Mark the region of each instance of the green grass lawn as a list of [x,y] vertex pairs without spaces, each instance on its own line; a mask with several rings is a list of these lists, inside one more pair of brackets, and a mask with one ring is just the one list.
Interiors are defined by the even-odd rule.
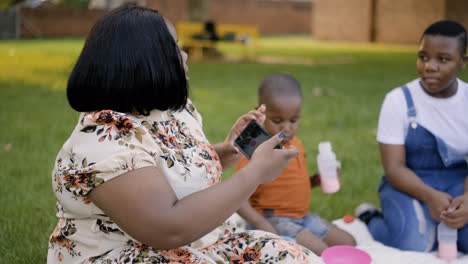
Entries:
[[[317,144],[321,141],[331,141],[335,152],[342,163],[341,179],[343,188],[337,193],[330,195],[323,194],[320,189],[313,190],[310,209],[329,219],[335,219],[347,214],[352,214],[354,207],[364,201],[378,203],[377,188],[382,171],[375,135],[380,106],[386,92],[395,87],[416,78],[415,59],[415,47],[397,46],[319,43],[304,37],[284,37],[280,38],[263,38],[255,53],[276,63],[235,62],[206,61],[189,64],[191,97],[203,117],[205,133],[211,142],[222,141],[237,118],[256,106],[256,87],[264,75],[274,72],[286,72],[296,77],[302,85],[304,100],[301,124],[298,135],[303,141],[308,157],[309,172],[314,173],[316,169]],[[51,170],[57,153],[77,122],[78,114],[71,109],[66,101],[65,90],[67,78],[84,42],[80,40],[46,40],[0,41],[0,122],[5,126],[0,132],[0,206],[2,214],[0,218],[0,263],[44,263],[46,258],[47,240],[57,221],[55,214],[55,199],[51,186]],[[222,52],[235,53],[240,51],[230,47],[221,47]],[[232,175],[232,169],[226,171],[224,178]],[[466,70],[461,77],[468,80]]]

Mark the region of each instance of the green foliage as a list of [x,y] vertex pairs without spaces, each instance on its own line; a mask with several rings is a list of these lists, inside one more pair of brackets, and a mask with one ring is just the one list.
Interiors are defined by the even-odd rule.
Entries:
[[0,3],[0,10],[14,6],[14,5],[19,3],[23,1],[24,0],[1,0]]
[[88,8],[89,2],[91,0],[59,0],[59,3],[66,6],[78,8]]
[[[209,61],[190,64],[191,97],[203,117],[204,131],[211,142],[222,141],[237,118],[256,106],[256,88],[262,77],[271,72],[286,72],[295,76],[302,84],[304,103],[300,128],[298,136],[302,139],[308,156],[309,172],[314,173],[316,169],[317,142],[329,140],[342,164],[342,188],[338,193],[330,195],[323,194],[320,189],[313,190],[310,209],[328,219],[335,219],[347,214],[352,214],[354,207],[364,201],[378,203],[377,188],[382,171],[375,135],[380,106],[386,92],[416,77],[415,62],[416,56],[415,47],[370,45],[318,43],[306,38],[268,38],[261,41],[256,53],[277,63],[264,64],[249,62],[232,63]],[[48,238],[57,222],[55,215],[55,199],[51,186],[51,170],[58,151],[69,135],[77,122],[78,114],[70,109],[66,100],[65,90],[67,79],[83,44],[83,40],[29,40],[25,41],[0,41],[0,121],[3,125],[0,135],[0,206],[2,213],[0,220],[0,263],[45,263]],[[242,51],[223,46],[221,50],[229,55],[235,55]],[[465,70],[460,78],[468,80],[468,76]],[[233,173],[231,168],[223,177],[228,177]]]

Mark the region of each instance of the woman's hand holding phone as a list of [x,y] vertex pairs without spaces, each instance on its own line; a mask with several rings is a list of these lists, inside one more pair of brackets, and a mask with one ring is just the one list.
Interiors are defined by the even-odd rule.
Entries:
[[256,171],[259,177],[262,184],[270,182],[277,178],[282,172],[284,168],[288,166],[289,160],[295,157],[299,154],[298,150],[294,147],[279,149],[277,147],[283,140],[284,136],[284,132],[282,131],[269,139],[257,147],[253,154],[251,159],[249,163],[244,168],[248,167],[253,170]]
[[230,167],[240,160],[242,156],[241,152],[236,145],[235,147],[234,141],[241,133],[252,120],[254,120],[258,123],[262,125],[265,120],[265,111],[266,107],[263,104],[255,110],[251,110],[246,114],[240,117],[233,126],[224,142],[215,146],[216,151],[220,158],[222,163],[223,169],[226,169]]

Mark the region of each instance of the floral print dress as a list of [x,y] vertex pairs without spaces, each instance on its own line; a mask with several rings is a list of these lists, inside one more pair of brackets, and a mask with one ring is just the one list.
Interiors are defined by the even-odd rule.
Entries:
[[157,166],[165,176],[179,199],[192,193],[219,183],[222,170],[220,160],[213,148],[203,134],[201,117],[190,100],[183,111],[163,111],[153,110],[148,117],[121,113],[109,110],[81,114],[77,126],[58,154],[52,174],[52,184],[57,200],[57,211],[58,223],[50,237],[47,263],[205,263],[209,264],[230,263],[324,263],[318,257],[308,250],[294,243],[284,240],[273,234],[260,231],[249,231],[241,230],[228,220],[210,233],[198,240],[183,247],[171,250],[162,250],[153,248],[139,242],[128,235],[87,198],[88,193],[94,188],[107,181],[129,171],[148,166]]

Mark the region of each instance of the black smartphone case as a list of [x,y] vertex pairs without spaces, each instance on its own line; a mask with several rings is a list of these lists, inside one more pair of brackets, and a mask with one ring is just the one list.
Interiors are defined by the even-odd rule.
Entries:
[[[249,123],[241,133],[234,141],[235,144],[242,152],[248,159],[250,159],[256,148],[261,144],[272,137],[261,125],[259,125],[255,120],[251,120]],[[279,145],[275,148],[283,148],[282,145]]]

